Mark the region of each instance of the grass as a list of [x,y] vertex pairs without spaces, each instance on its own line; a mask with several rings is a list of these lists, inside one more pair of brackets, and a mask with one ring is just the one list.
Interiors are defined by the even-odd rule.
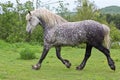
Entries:
[[[92,54],[89,60],[88,61],[86,66],[84,70],[80,71],[75,70],[75,67],[79,65],[81,62],[84,56],[85,49],[74,48],[68,47],[64,47],[62,50],[62,56],[66,59],[70,60],[70,61],[72,64],[71,68],[69,69],[66,68],[56,57],[54,48],[52,48],[47,56],[43,62],[41,69],[37,71],[31,69],[31,65],[32,65],[36,64],[42,51],[42,47],[37,45],[30,45],[26,43],[9,44],[0,41],[0,80],[120,80],[120,75],[119,77],[120,71],[120,54],[119,49],[111,49],[111,55],[112,57],[115,61],[116,67],[116,71],[112,71],[108,66],[106,58],[102,53],[95,49],[93,49]],[[37,56],[37,59],[29,60],[24,60],[20,59],[20,57],[19,53],[26,47],[30,48]]]

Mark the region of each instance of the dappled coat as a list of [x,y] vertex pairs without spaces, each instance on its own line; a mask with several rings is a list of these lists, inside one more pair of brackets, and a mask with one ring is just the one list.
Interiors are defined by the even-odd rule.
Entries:
[[105,35],[103,28],[102,26],[101,28],[101,24],[95,21],[91,20],[84,20],[86,21],[74,22],[70,22],[64,23],[61,25],[55,25],[59,27],[57,27],[51,28],[49,31],[45,32],[45,41],[48,43],[52,43],[52,45],[69,45],[73,46],[78,45],[81,43],[86,42],[91,44],[96,42],[101,43],[103,42],[100,42],[104,40],[104,33]]

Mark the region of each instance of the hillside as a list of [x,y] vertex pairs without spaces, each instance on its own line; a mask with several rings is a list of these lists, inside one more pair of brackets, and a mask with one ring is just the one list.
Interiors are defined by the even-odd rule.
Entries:
[[107,7],[100,9],[100,12],[104,14],[120,14],[120,7],[118,6],[111,6]]

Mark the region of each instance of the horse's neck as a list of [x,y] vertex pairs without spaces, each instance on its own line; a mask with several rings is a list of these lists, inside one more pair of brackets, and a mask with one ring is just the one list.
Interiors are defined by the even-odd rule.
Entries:
[[[54,34],[55,28],[54,30],[55,27],[51,28],[44,28],[43,31],[44,35],[43,35],[45,39],[49,39],[50,37],[51,36]],[[45,38],[48,37],[49,37],[49,38]]]
[[67,20],[63,19],[64,18],[53,19],[53,21],[48,20],[48,21],[41,17],[42,18],[38,17],[41,23],[42,23],[41,26],[43,27],[44,31],[50,30],[52,28],[57,27],[57,26],[62,24],[68,22]]
[[47,18],[47,20],[42,17],[43,18],[39,18],[39,19],[42,23],[42,26],[47,27],[52,27],[50,28],[55,27],[57,26],[55,25],[58,25],[68,22],[68,21],[60,17],[51,19],[49,18]]

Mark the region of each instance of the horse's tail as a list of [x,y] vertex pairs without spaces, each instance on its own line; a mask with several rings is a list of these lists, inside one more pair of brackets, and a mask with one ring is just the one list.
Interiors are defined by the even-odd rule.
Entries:
[[107,25],[103,24],[102,24],[104,31],[105,35],[104,40],[105,45],[107,49],[110,49],[110,43],[111,45],[110,36],[110,29]]

